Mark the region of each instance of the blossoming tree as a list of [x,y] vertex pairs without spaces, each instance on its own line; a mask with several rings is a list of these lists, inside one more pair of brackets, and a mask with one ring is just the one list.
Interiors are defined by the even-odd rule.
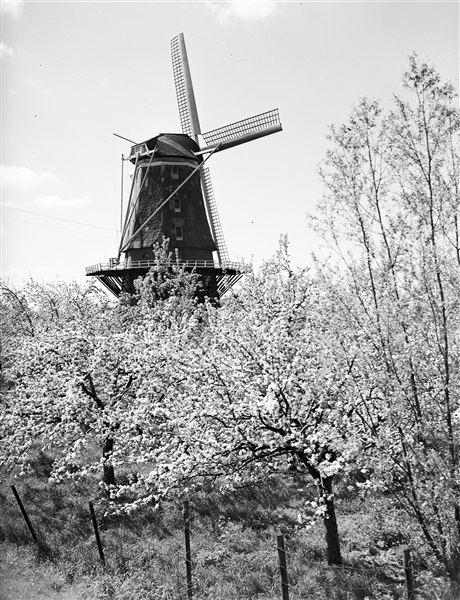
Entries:
[[359,433],[362,429],[359,413],[363,409],[349,392],[351,382],[349,364],[339,360],[333,331],[334,308],[305,271],[295,272],[290,268],[286,251],[282,248],[277,258],[265,264],[259,275],[248,275],[241,289],[218,309],[208,306],[207,324],[202,333],[200,343],[191,344],[176,366],[175,390],[181,440],[178,461],[170,461],[169,482],[178,477],[188,484],[203,477],[223,477],[232,484],[290,469],[299,469],[310,475],[318,490],[316,513],[324,519],[328,559],[331,564],[341,564],[341,556],[333,493],[333,481],[337,474],[343,474],[354,464],[361,445]]
[[374,481],[389,493],[416,523],[431,553],[454,579],[460,575],[460,375],[459,363],[460,315],[460,253],[459,220],[460,197],[459,114],[452,85],[443,82],[434,68],[413,55],[403,80],[405,96],[395,97],[393,109],[385,114],[377,102],[363,99],[343,126],[330,128],[331,145],[321,172],[328,191],[322,202],[316,224],[338,256],[335,266],[323,265],[322,272],[343,314],[361,340],[361,353],[353,352],[349,360],[357,394],[379,400],[378,427],[369,431],[374,441],[373,467]]

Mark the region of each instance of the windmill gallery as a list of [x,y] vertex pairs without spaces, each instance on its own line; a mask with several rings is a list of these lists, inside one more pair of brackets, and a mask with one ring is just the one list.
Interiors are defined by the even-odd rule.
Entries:
[[117,258],[86,268],[86,275],[95,277],[117,296],[123,291],[134,293],[134,280],[145,275],[155,265],[154,246],[165,238],[169,238],[169,248],[177,257],[180,265],[187,270],[196,272],[200,277],[205,292],[208,296],[219,298],[243,275],[244,267],[229,260],[206,162],[214,153],[282,130],[277,109],[272,110],[202,134],[197,111],[183,33],[171,40],[172,65],[182,133],[164,133],[132,146],[128,160],[135,166]]

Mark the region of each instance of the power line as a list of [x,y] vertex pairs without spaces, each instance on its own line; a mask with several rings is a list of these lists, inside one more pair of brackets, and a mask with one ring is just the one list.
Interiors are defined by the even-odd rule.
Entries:
[[55,217],[21,209],[11,207],[3,205],[3,207],[8,209],[13,210],[24,213],[42,217],[56,220],[61,221],[69,222],[70,223],[82,225],[87,227],[91,227],[105,230],[113,232],[117,232],[117,230],[100,226],[84,223],[72,220]]
[[[44,227],[56,229],[62,232],[70,232],[82,235],[86,235],[95,236],[99,238],[106,239],[108,240],[113,238],[107,236],[103,236],[102,234],[95,232],[89,232],[67,229],[57,226],[59,225],[55,225],[44,223],[39,223],[32,221],[28,221],[17,217],[9,216],[5,216],[5,218],[17,221],[34,225],[41,227]],[[116,230],[108,230],[113,232]]]

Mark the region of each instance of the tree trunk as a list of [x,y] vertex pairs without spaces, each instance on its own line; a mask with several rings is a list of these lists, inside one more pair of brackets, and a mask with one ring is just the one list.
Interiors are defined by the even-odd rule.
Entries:
[[[102,481],[107,485],[115,485],[115,476],[114,469],[113,465],[104,463],[103,470],[103,476]],[[104,459],[108,458],[112,455],[114,446],[114,442],[113,438],[106,438],[105,442],[103,446],[102,455]]]
[[331,477],[321,479],[319,485],[326,508],[326,512],[323,518],[323,520],[326,530],[327,560],[329,565],[341,565],[342,561],[339,537],[334,502],[332,495],[332,477]]
[[297,457],[307,470],[317,484],[324,502],[326,510],[323,519],[326,531],[327,559],[329,565],[341,565],[342,561],[337,523],[335,512],[335,507],[332,492],[332,483],[333,477],[328,477],[322,478],[320,472],[314,467],[310,463],[309,459],[302,453],[296,453]]
[[460,549],[454,549],[451,557],[447,565],[447,572],[450,579],[454,585],[458,586],[458,591],[460,591]]

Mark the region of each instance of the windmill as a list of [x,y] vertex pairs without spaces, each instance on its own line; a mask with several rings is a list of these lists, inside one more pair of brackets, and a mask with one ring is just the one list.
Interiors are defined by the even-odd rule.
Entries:
[[278,110],[272,110],[205,133],[201,132],[183,33],[171,40],[172,65],[182,133],[165,133],[133,145],[128,160],[135,166],[117,258],[86,268],[86,275],[95,277],[117,296],[123,291],[134,293],[134,280],[143,276],[156,264],[154,246],[165,238],[169,238],[169,250],[175,254],[180,265],[199,274],[206,296],[219,297],[240,279],[245,270],[245,266],[230,262],[214,197],[209,171],[205,163],[215,153],[282,130]]

